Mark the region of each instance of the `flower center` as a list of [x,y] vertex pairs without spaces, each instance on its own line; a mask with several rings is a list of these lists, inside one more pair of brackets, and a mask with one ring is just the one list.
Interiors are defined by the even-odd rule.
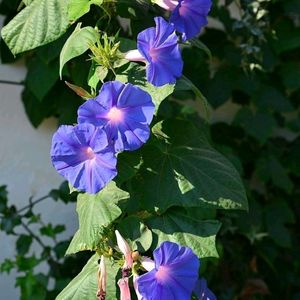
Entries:
[[155,275],[156,279],[159,281],[166,281],[168,279],[169,275],[169,271],[167,267],[165,266],[160,266],[158,270]]
[[150,48],[149,54],[153,62],[154,61],[155,63],[155,60],[156,62],[159,56],[159,50],[158,50],[154,48],[152,48],[151,50]]
[[112,107],[108,113],[107,115],[108,119],[111,119],[109,120],[115,123],[122,121],[123,117],[123,112],[119,109],[115,107]]
[[85,150],[85,155],[87,160],[93,160],[91,159],[95,158],[95,154],[91,147],[87,147]]
[[186,1],[182,1],[181,4],[181,6],[179,8],[179,13],[181,16],[185,16],[189,10],[187,4],[186,6],[184,2]]

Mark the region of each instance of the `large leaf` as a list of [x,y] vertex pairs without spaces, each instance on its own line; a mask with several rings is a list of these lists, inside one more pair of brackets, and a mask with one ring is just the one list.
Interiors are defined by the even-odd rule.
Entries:
[[81,23],[78,23],[74,31],[68,39],[65,44],[60,54],[60,75],[61,77],[63,67],[68,61],[82,54],[86,51],[88,50],[91,45],[95,44],[99,35],[97,31],[93,28],[89,26],[87,27],[81,28]]
[[116,187],[115,183],[113,182],[105,187],[102,191],[95,195],[83,194],[78,194],[77,205],[77,212],[79,216],[79,228],[72,240],[66,254],[70,254],[86,250],[96,250],[100,242],[103,229],[120,216],[122,212],[116,204],[120,201],[128,198],[129,194]]
[[31,4],[34,0],[23,0],[22,2],[27,6]]
[[91,5],[94,4],[100,6],[103,2],[103,0],[69,0],[68,7],[68,15],[70,20],[72,21],[76,20],[85,14],[89,12],[90,8]]
[[153,250],[164,241],[171,241],[191,248],[199,258],[208,257],[218,257],[218,255],[215,244],[216,235],[221,225],[218,221],[210,220],[204,221],[200,221],[189,217],[185,214],[179,211],[173,211],[151,219],[147,222],[154,234],[154,242],[152,245]]
[[129,82],[139,87],[144,90],[150,94],[155,105],[156,111],[157,111],[160,104],[163,100],[173,93],[175,85],[167,84],[161,87],[156,87],[151,84],[147,80],[145,76],[145,68],[139,65],[134,63],[130,63],[126,69],[116,76],[116,80],[118,80],[124,83]]
[[194,207],[203,206],[227,209],[247,209],[247,200],[244,188],[240,177],[238,173],[231,163],[222,155],[210,146],[203,134],[204,129],[199,130],[189,122],[176,120],[169,120],[157,124],[153,129],[154,134],[158,137],[142,149],[144,164],[141,172],[138,173],[135,191],[135,197],[140,200],[141,209],[164,211],[172,206],[177,206]]
[[[99,254],[94,254],[90,259],[82,270],[67,286],[57,297],[56,300],[89,300],[96,299],[97,287],[97,278]],[[107,287],[106,294],[107,292],[106,300],[116,300],[116,278],[118,271],[118,267],[109,260],[105,258],[105,262],[107,271]]]
[[[26,85],[35,96],[39,100],[42,102],[44,98],[47,94],[53,87],[58,79],[58,61],[48,63],[44,61],[38,57],[32,57],[27,66],[28,68],[28,73],[26,79]],[[41,80],[42,77],[45,80]]]
[[35,0],[27,6],[18,14],[3,28],[1,33],[4,40],[14,55],[37,47],[48,43],[55,40],[65,32],[69,25],[66,8],[67,4],[67,0]]

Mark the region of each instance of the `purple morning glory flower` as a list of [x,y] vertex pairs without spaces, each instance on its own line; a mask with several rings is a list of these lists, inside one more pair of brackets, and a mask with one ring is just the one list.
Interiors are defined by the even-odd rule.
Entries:
[[198,300],[217,300],[216,296],[214,294],[207,286],[207,281],[203,278],[202,278],[197,281],[197,282],[194,289],[194,292]]
[[147,65],[146,70],[147,80],[155,86],[161,86],[167,84],[174,84],[177,78],[182,76],[183,63],[180,50],[178,44],[178,38],[175,32],[175,29],[173,25],[167,22],[161,17],[156,17],[155,19],[156,27],[149,28],[138,34],[137,43],[138,50],[129,51],[125,56],[128,60],[137,61],[145,61]]
[[110,141],[114,142],[115,151],[118,152],[125,150],[134,150],[142,146],[148,140],[150,133],[149,125],[152,120],[154,112],[154,105],[150,95],[138,87],[128,83],[126,84],[116,81],[104,83],[98,96],[94,99],[87,100],[84,104],[79,107],[78,112],[78,123],[90,123],[96,126],[102,126],[106,132]]
[[173,10],[172,8],[172,13],[170,18],[170,22],[174,24],[175,27],[178,32],[182,33],[182,37],[184,41],[192,38],[196,36],[201,30],[201,28],[207,24],[207,16],[211,8],[212,2],[211,0],[179,0],[177,5]]
[[178,245],[178,244],[170,242],[163,242],[153,253],[155,264],[155,268],[147,273],[142,275],[137,278],[138,291],[144,299],[151,300],[155,300],[159,299],[164,300],[190,300],[193,289],[198,278],[199,261],[197,257],[190,248]]
[[52,162],[58,173],[67,179],[76,189],[92,194],[99,192],[105,185],[117,175],[116,165],[117,161],[112,148],[108,142],[107,136],[104,130],[91,124],[80,124],[76,126],[70,126],[64,125],[60,126],[54,135],[52,140],[51,155]]

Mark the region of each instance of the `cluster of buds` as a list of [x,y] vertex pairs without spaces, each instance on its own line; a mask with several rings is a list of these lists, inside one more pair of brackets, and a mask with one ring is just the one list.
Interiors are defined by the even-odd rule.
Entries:
[[118,280],[118,285],[120,289],[120,300],[131,300],[131,295],[129,285],[129,278],[133,265],[133,255],[134,253],[129,245],[119,232],[117,229],[115,232],[117,243],[119,249],[123,255],[125,260],[123,265],[122,268],[122,278]]
[[[120,300],[131,300],[131,294],[129,281],[132,274],[133,280],[133,286],[138,300],[146,299],[147,300],[167,300],[172,299],[189,300],[193,293],[197,300],[217,300],[212,291],[207,287],[207,283],[205,279],[199,277],[198,273],[200,264],[197,256],[190,248],[166,241],[161,244],[153,253],[154,260],[147,257],[140,256],[137,251],[133,251],[127,242],[116,229],[115,233],[117,242],[118,250],[123,254],[124,260],[122,267],[122,278],[118,279],[118,284],[120,291]],[[97,300],[105,300],[106,292],[106,270],[103,255],[99,264]],[[140,266],[145,273],[140,276],[138,270]]]

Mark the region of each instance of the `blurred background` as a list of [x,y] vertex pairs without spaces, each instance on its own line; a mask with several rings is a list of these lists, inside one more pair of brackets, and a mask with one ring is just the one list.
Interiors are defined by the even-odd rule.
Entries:
[[[183,55],[185,64],[184,74],[195,83],[205,96],[210,104],[211,141],[217,149],[230,159],[242,176],[247,191],[250,208],[249,212],[218,212],[218,217],[223,224],[218,240],[219,259],[202,260],[202,270],[219,299],[277,299],[300,300],[300,138],[300,120],[299,116],[300,96],[300,0],[227,0],[214,2],[208,25],[199,38],[210,49],[212,57],[196,48],[184,48]],[[68,187],[52,168],[49,153],[52,135],[59,124],[71,124],[76,122],[76,110],[82,101],[58,79],[59,53],[72,28],[63,37],[52,43],[14,58],[4,43],[0,41],[1,60],[0,71],[0,135],[1,139],[0,158],[0,286],[2,299],[54,299],[57,294],[81,269],[89,255],[85,253],[72,257],[64,258],[64,252],[70,238],[77,228],[77,219],[74,202],[77,196],[69,193]],[[130,17],[134,25],[133,37],[144,27],[151,23],[155,14],[146,6],[132,7],[126,4],[114,13],[125,19]],[[73,60],[65,72],[64,77],[79,86],[87,87],[86,79],[89,71],[86,67],[86,56]],[[0,0],[0,24],[5,24],[15,15],[20,4],[19,0]],[[178,92],[174,96],[190,116],[204,109],[194,101],[193,94]],[[104,13],[96,9],[84,17],[85,24],[94,23],[94,17]],[[160,113],[166,117],[170,108],[167,99],[161,106]],[[108,31],[115,32],[120,25],[117,20],[112,19]],[[120,32],[121,37],[129,34],[125,29]],[[104,15],[103,24],[108,23]]]

